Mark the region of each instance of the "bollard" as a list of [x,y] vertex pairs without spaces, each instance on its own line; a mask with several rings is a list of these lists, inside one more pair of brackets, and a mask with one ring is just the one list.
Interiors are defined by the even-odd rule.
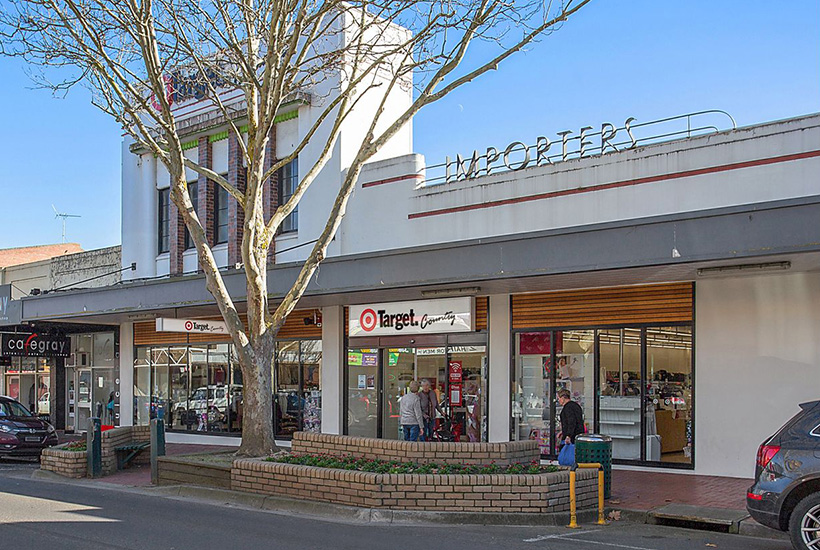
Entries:
[[102,472],[101,449],[101,422],[100,418],[93,417],[88,419],[87,444],[87,477],[94,478],[100,477]]
[[578,528],[577,520],[576,505],[576,472],[574,468],[570,472],[570,524],[567,526],[570,528]]
[[160,418],[151,419],[150,428],[150,446],[151,476],[152,484],[158,484],[158,457],[165,456],[165,437],[164,420]]
[[603,465],[599,463],[577,463],[571,467],[570,476],[570,521],[569,528],[578,528],[577,519],[576,484],[576,469],[581,468],[591,469],[594,468],[598,469],[598,516],[597,525],[607,525],[604,516],[604,476]]

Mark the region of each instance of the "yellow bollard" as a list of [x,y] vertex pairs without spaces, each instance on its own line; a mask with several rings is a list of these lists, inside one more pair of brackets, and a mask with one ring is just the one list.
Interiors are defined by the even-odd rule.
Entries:
[[576,473],[574,469],[570,471],[570,510],[571,516],[570,523],[567,528],[578,528],[577,520],[576,507]]
[[606,525],[606,522],[604,518],[604,475],[603,468],[598,468],[598,518],[597,525]]

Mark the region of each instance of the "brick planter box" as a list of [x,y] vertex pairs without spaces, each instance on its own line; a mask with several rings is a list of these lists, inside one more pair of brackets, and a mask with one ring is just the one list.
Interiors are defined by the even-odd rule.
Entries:
[[305,432],[294,432],[292,442],[292,452],[296,454],[330,454],[339,456],[352,455],[366,459],[393,460],[423,464],[427,463],[480,465],[493,463],[503,466],[515,463],[523,463],[540,460],[540,452],[536,441],[530,440],[499,443],[460,443],[412,442]]
[[231,489],[231,467],[214,464],[208,464],[188,459],[184,457],[162,457],[157,459],[157,485],[176,485],[180,484],[206,486],[227,489]]
[[[117,469],[117,464],[115,448],[124,444],[132,442],[144,442],[150,440],[150,428],[146,426],[129,426],[116,428],[102,432],[101,437],[102,471],[103,476],[115,473]],[[87,451],[76,452],[63,450],[62,445],[43,450],[41,454],[41,469],[51,471],[67,477],[81,478],[87,476]],[[145,448],[130,464],[150,464],[150,448]]]
[[[404,474],[378,474],[269,462],[262,459],[240,459],[233,462],[231,473],[231,488],[239,491],[372,508],[425,511],[531,513],[566,512],[569,508],[569,471],[542,474],[444,475]],[[577,505],[579,509],[597,506],[597,470],[578,470],[577,475]]]
[[65,477],[76,478],[82,478],[87,476],[87,451],[70,451],[62,449],[60,445],[55,447],[47,448],[42,451],[40,459],[41,469],[54,472]]

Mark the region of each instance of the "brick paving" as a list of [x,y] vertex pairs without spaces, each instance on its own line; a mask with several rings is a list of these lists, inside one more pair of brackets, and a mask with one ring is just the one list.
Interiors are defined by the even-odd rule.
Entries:
[[[129,486],[151,486],[151,474],[149,465],[135,465],[119,472],[99,479],[103,482]],[[210,452],[227,451],[236,450],[238,447],[211,445],[187,444],[172,444],[170,443],[166,445],[166,456],[190,454],[196,454]]]
[[746,491],[753,484],[753,479],[692,475],[677,473],[651,472],[624,470],[612,470],[612,497],[609,502],[611,506],[627,509],[646,510],[672,503],[740,510],[745,510],[745,499]]

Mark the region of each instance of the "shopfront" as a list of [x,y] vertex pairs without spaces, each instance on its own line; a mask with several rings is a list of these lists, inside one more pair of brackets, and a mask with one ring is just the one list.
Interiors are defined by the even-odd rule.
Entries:
[[[163,323],[152,321],[134,323],[134,391],[133,416],[135,425],[146,425],[154,418],[164,418],[168,431],[241,436],[243,417],[243,376],[226,329],[220,332],[221,321],[213,319],[194,320],[162,319]],[[271,366],[273,385],[273,419],[277,438],[289,438],[296,430],[321,431],[321,366],[322,360],[321,317],[317,311],[294,311],[279,334],[282,338],[276,341],[276,354]]]
[[399,399],[407,393],[410,380],[428,380],[441,405],[436,424],[437,428],[449,422],[454,441],[487,441],[488,350],[486,329],[487,299],[463,298],[351,306],[348,316],[348,342],[345,372],[345,434],[401,440],[402,432],[399,422]]
[[537,439],[544,456],[555,457],[561,437],[559,416],[561,408],[556,401],[556,392],[566,388],[583,409],[587,431],[609,435],[613,440],[613,460],[625,463],[644,463],[687,468],[693,467],[694,443],[693,284],[678,284],[624,287],[583,291],[567,291],[513,296],[511,302],[514,352],[511,439]]
[[86,431],[89,417],[99,417],[103,425],[115,426],[119,425],[120,415],[118,362],[118,331],[72,334],[70,340],[71,352],[65,361],[64,409],[65,419],[65,430],[70,431]]
[[34,414],[52,422],[52,415],[56,413],[52,391],[58,368],[70,352],[69,338],[59,333],[26,332],[0,333],[0,363],[2,370],[2,388],[3,394],[13,398],[21,403]]

